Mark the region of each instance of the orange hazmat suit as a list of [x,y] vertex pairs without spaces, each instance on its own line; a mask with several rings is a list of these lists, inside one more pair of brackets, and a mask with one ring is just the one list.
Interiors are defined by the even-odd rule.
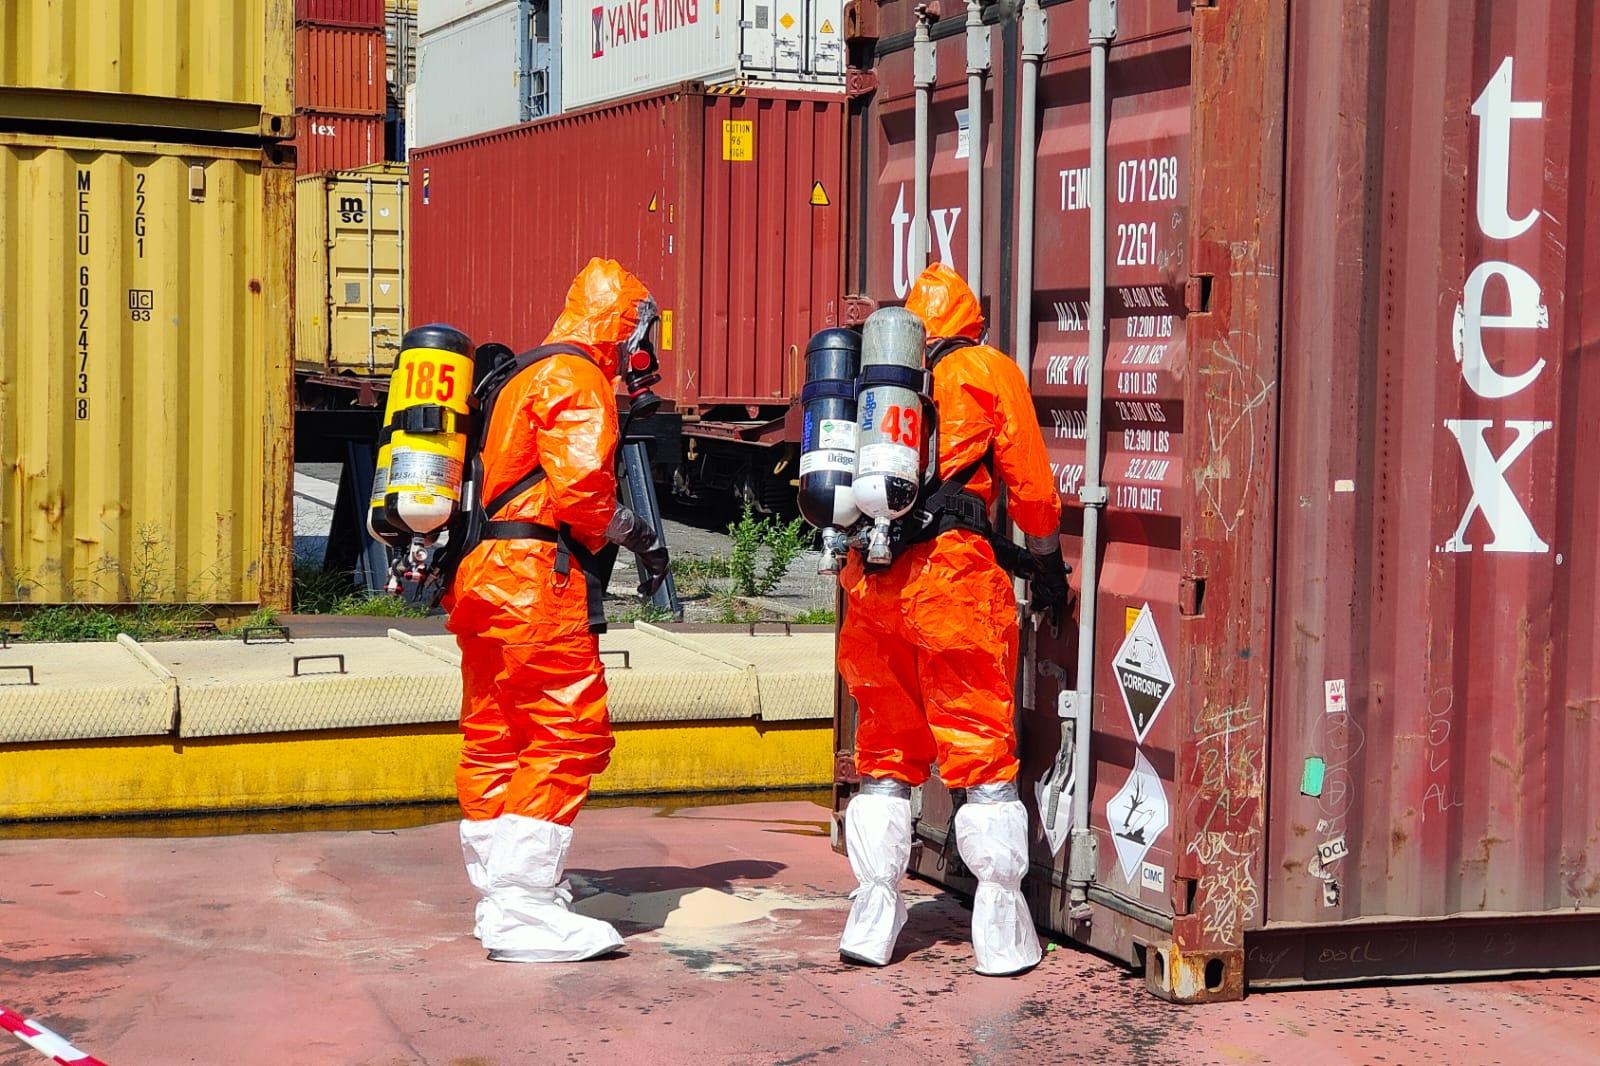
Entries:
[[[840,576],[847,603],[838,644],[838,667],[859,707],[855,765],[860,775],[921,785],[937,761],[942,782],[956,789],[1013,781],[1017,773],[1013,691],[1018,647],[1018,626],[1012,581],[981,534],[959,528],[907,548],[886,570],[870,571],[855,552]],[[933,393],[938,412],[938,473],[945,480],[992,454],[993,471],[1007,485],[1009,517],[1031,538],[1057,538],[1062,508],[1025,377],[1010,357],[984,344],[950,351],[933,369]],[[917,278],[904,305],[924,321],[929,340],[981,337],[984,322],[976,295],[950,267],[934,263]],[[966,488],[992,506],[997,490],[989,469],[979,468]]]
[[[607,713],[607,691],[595,634],[590,632],[586,577],[575,564],[566,575],[555,572],[556,543],[540,539],[484,540],[461,563],[445,605],[462,654],[464,747],[456,778],[460,803],[467,820],[481,821],[514,814],[569,827],[587,798],[591,778],[606,769],[614,743]],[[562,312],[543,343],[571,343],[587,350],[595,362],[565,353],[544,359],[510,379],[497,400],[484,442],[484,499],[493,499],[539,465],[547,476],[493,517],[567,528],[590,552],[601,548],[616,505],[615,452],[618,445],[617,402],[613,382],[619,368],[619,346],[640,328],[639,309],[650,297],[645,285],[614,261],[593,259],[573,281]]]

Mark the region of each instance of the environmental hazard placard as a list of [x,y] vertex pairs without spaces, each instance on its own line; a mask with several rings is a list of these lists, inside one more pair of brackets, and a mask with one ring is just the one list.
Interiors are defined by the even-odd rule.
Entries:
[[1142,753],[1136,750],[1134,768],[1128,779],[1107,804],[1107,823],[1112,835],[1120,869],[1128,882],[1136,884],[1142,862],[1160,836],[1169,825],[1170,815],[1166,793],[1158,775]]
[[1113,671],[1138,742],[1143,743],[1172,693],[1174,684],[1170,665],[1148,603],[1145,603],[1129,629],[1112,662]]

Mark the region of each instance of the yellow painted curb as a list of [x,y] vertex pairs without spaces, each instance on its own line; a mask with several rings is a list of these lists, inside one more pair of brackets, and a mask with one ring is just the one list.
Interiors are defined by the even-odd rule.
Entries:
[[[429,725],[180,740],[151,737],[0,746],[0,820],[177,813],[452,800],[461,740],[455,724]],[[622,724],[615,728],[617,743],[609,770],[594,782],[595,795],[721,791],[822,786],[832,783],[832,722],[765,723],[740,721]]]

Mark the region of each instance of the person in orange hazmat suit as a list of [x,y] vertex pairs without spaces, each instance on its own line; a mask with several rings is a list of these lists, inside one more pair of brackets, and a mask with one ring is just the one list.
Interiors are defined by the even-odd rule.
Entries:
[[609,541],[638,554],[649,575],[639,592],[652,594],[668,572],[667,551],[649,523],[618,503],[614,458],[619,436],[614,379],[625,360],[649,344],[659,313],[645,285],[614,261],[595,258],[577,275],[545,344],[572,344],[584,354],[550,354],[515,373],[493,397],[482,445],[482,499],[489,501],[484,539],[462,559],[445,604],[462,655],[464,746],[456,778],[463,819],[459,831],[470,881],[479,894],[474,930],[493,960],[517,962],[574,961],[610,953],[622,944],[611,925],[573,912],[563,875],[575,818],[587,797],[591,778],[606,769],[613,746],[605,683],[589,586],[602,593],[604,578],[584,572]]
[[979,342],[985,325],[977,298],[960,276],[945,264],[933,264],[915,280],[905,304],[926,326],[938,424],[938,480],[966,479],[958,499],[976,519],[902,548],[887,569],[868,569],[856,551],[841,573],[846,609],[838,643],[838,667],[859,707],[855,762],[863,784],[846,811],[846,851],[859,882],[839,948],[847,960],[886,965],[907,915],[897,887],[908,866],[912,831],[910,789],[925,782],[935,761],[944,784],[967,795],[953,822],[959,854],[979,880],[971,922],[977,971],[998,976],[1021,972],[1041,960],[1040,946],[1019,884],[1028,865],[1026,813],[1017,793],[1013,693],[1019,636],[1012,580],[998,562],[991,540],[970,526],[987,526],[999,479],[1005,483],[1009,518],[1027,535],[1032,613],[1060,612],[1068,595],[1059,537],[1061,505],[1026,379],[1011,358]]

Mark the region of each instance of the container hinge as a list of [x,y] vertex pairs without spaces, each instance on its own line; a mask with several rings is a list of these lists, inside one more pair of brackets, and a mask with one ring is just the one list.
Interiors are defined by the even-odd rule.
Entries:
[[1187,617],[1195,617],[1203,614],[1203,603],[1206,581],[1205,576],[1185,575],[1180,578],[1178,605],[1180,616]]
[[845,90],[848,98],[855,99],[875,93],[878,87],[877,72],[869,70],[848,69],[846,73]]
[[848,0],[844,7],[843,26],[843,36],[846,43],[861,44],[874,44],[880,36],[879,21],[878,0]]
[[1213,288],[1214,275],[1207,273],[1190,275],[1185,284],[1185,308],[1190,313],[1209,313]]

